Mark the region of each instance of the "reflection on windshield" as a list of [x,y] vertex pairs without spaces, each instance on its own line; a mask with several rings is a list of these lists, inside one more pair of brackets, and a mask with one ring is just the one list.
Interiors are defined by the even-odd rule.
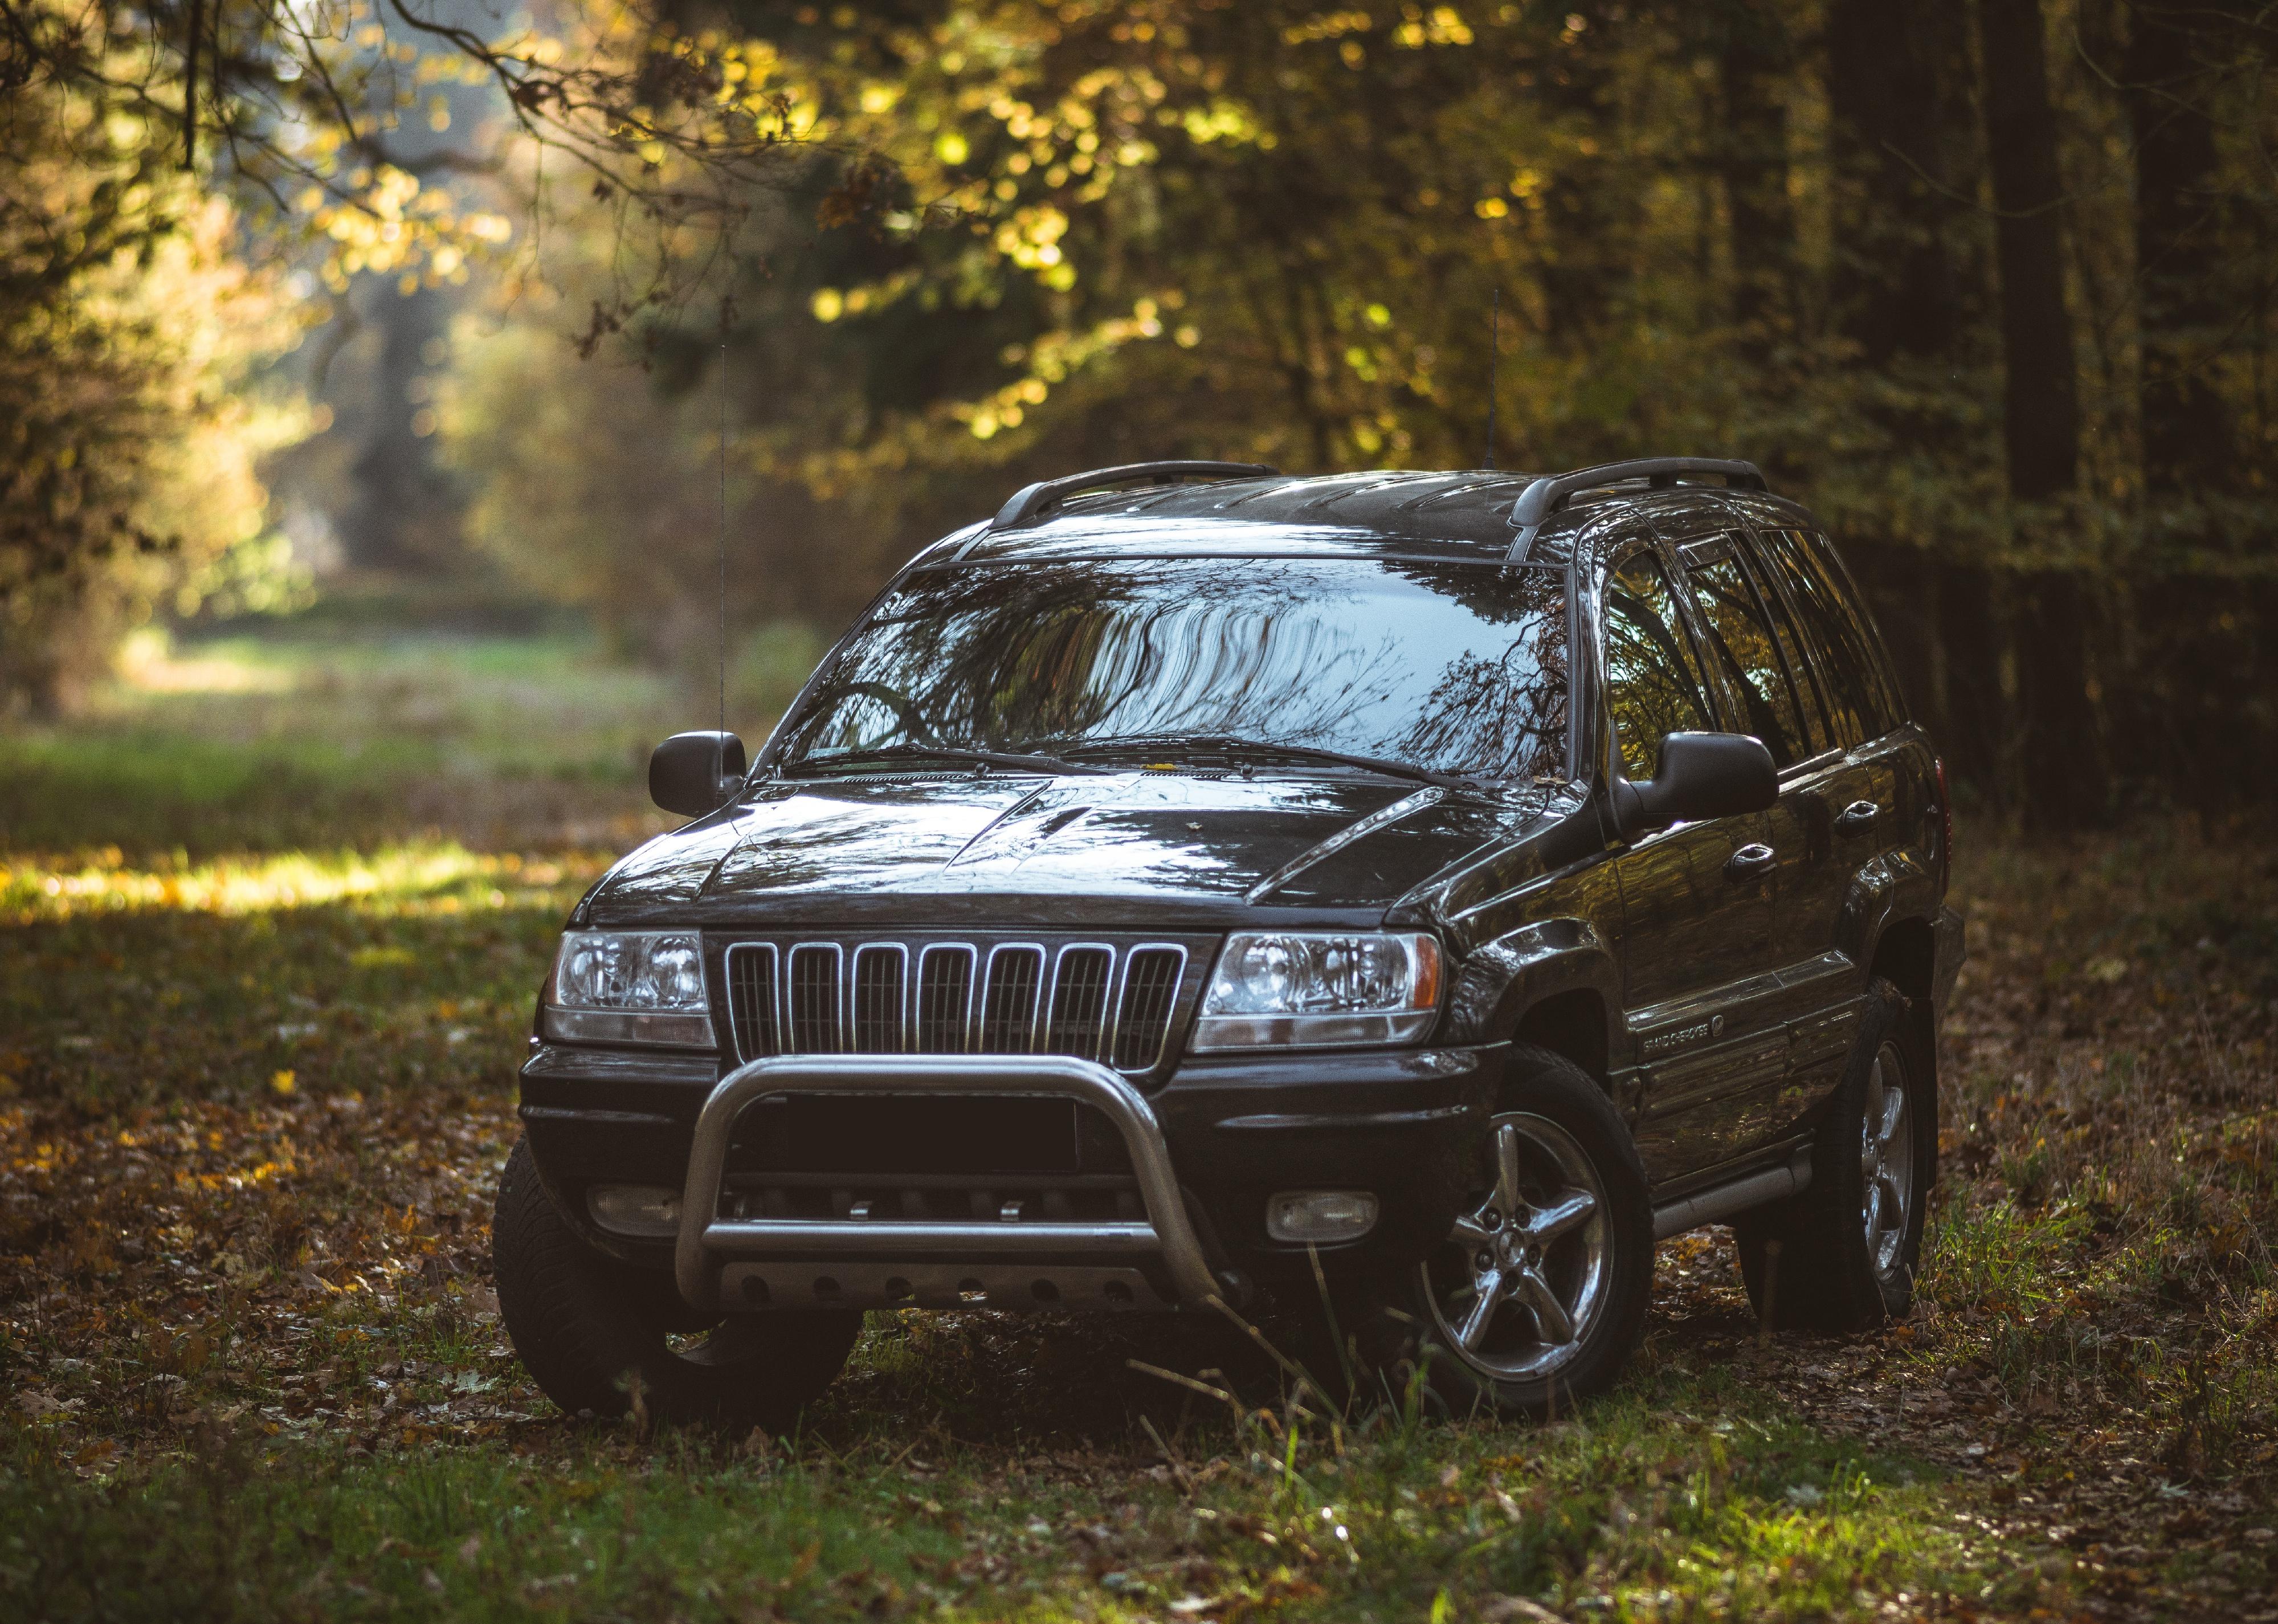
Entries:
[[[1356,560],[1089,560],[982,565],[922,573],[882,606],[828,672],[789,734],[784,761],[819,763],[837,754],[907,747],[1057,754],[1102,747],[1107,740],[1203,733],[1377,756],[1447,772],[1507,778],[1565,772],[1567,639],[1563,578],[1556,571]],[[1177,754],[1150,743],[1144,760]]]

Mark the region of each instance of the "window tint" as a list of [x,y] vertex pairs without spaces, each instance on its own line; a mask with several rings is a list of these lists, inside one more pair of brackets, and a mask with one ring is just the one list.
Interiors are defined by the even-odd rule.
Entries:
[[1846,595],[1800,532],[1770,531],[1762,537],[1765,547],[1784,574],[1816,656],[1839,743],[1848,747],[1888,730],[1874,657]]
[[1703,621],[1710,661],[1719,668],[1745,711],[1740,725],[1763,743],[1778,768],[1792,764],[1809,746],[1800,714],[1759,599],[1728,545],[1701,562],[1687,559],[1686,572]]
[[1678,613],[1666,575],[1652,553],[1640,553],[1622,565],[1609,580],[1606,596],[1606,655],[1609,704],[1617,737],[1625,777],[1649,779],[1656,769],[1659,740],[1669,732],[1710,731],[1714,726],[1698,661]]
[[1814,662],[1787,601],[1762,555],[1752,553],[1747,556],[1747,573],[1774,633],[1780,655],[1797,701],[1803,732],[1799,741],[1803,755],[1816,755],[1834,747],[1836,737],[1831,729],[1821,685],[1815,679]]
[[1867,652],[1866,667],[1878,698],[1880,732],[1902,726],[1908,715],[1903,694],[1885,643],[1872,617],[1859,583],[1826,535],[1811,532],[1801,538],[1819,573],[1832,584],[1846,620],[1855,628],[1861,643]]

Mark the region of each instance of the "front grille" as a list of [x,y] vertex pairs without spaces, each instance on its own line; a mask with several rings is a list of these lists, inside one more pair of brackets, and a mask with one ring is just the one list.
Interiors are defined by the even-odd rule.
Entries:
[[1100,1060],[1128,1072],[1149,1072],[1161,1061],[1190,954],[1187,945],[1009,942],[796,941],[732,943],[724,960],[729,1023],[741,1061],[781,1053],[1054,1053]]

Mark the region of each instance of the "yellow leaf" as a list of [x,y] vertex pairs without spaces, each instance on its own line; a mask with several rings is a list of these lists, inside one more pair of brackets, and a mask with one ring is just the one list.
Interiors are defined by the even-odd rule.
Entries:
[[294,1070],[287,1069],[276,1071],[269,1082],[273,1092],[281,1096],[290,1096],[295,1092],[296,1078]]

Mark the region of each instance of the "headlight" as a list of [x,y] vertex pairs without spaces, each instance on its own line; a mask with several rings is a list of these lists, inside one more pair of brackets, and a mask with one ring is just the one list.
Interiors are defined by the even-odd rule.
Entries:
[[548,1036],[563,1040],[651,1043],[693,1047],[714,1047],[715,1038],[705,986],[701,940],[697,932],[571,932],[563,934],[546,995],[545,1024]]
[[1441,951],[1435,938],[1424,934],[1242,932],[1230,937],[1220,956],[1196,1023],[1191,1047],[1200,1051],[1270,1046],[1344,1046],[1418,1041],[1427,1034],[1436,1016],[1441,990]]

